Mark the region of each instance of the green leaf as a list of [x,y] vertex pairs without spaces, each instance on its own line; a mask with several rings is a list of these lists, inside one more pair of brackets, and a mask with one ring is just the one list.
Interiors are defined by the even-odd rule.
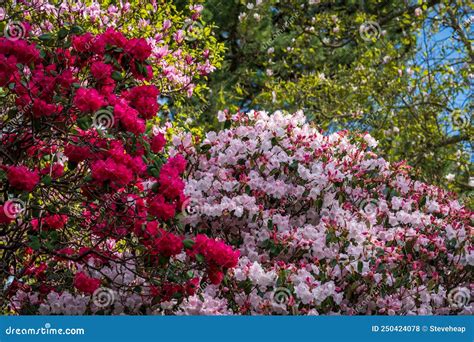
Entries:
[[122,74],[118,71],[113,71],[111,77],[113,79],[117,81],[121,81],[123,78]]
[[36,236],[30,236],[30,241],[29,246],[34,250],[39,250],[41,248],[41,244],[39,238]]
[[193,240],[189,239],[185,239],[183,242],[184,247],[187,249],[191,249],[195,243]]
[[81,129],[86,130],[90,127],[91,121],[88,117],[85,116],[78,119],[77,122],[78,125]]
[[204,263],[205,259],[203,255],[201,254],[196,254],[196,256],[195,256],[197,261],[202,263],[203,261]]
[[75,25],[71,27],[70,32],[72,34],[79,35],[77,34],[81,34],[85,31],[82,29],[83,28],[77,25]]
[[156,170],[156,168],[152,166],[147,168],[149,169],[147,170],[150,175],[157,178],[159,177],[159,172],[157,168]]
[[153,192],[158,193],[159,189],[159,184],[160,183],[156,182],[152,185],[151,189]]
[[52,179],[50,175],[46,175],[41,179],[43,180],[41,180],[43,184],[48,186],[51,185],[52,181]]
[[427,196],[423,196],[420,202],[419,203],[420,208],[424,206],[425,206],[425,205],[427,201]]
[[69,33],[67,29],[63,27],[64,28],[61,28],[58,32],[58,39],[62,40],[63,39],[67,37],[68,33]]
[[273,223],[272,219],[269,219],[267,224],[267,228],[270,230],[273,230]]
[[50,41],[53,37],[51,33],[47,33],[40,35],[38,38],[43,41]]

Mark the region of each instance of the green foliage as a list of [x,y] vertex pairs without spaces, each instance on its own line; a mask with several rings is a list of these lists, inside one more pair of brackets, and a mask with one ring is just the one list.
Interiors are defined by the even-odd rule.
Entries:
[[225,59],[219,71],[213,74],[210,85],[212,92],[197,108],[200,115],[197,125],[213,128],[217,125],[215,114],[218,110],[259,109],[270,111],[282,109],[292,112],[302,108],[309,119],[326,130],[345,129],[368,131],[380,142],[377,153],[394,162],[405,160],[413,167],[419,178],[468,195],[474,186],[468,182],[472,171],[471,154],[472,110],[469,106],[469,87],[473,77],[472,62],[474,57],[469,34],[473,5],[466,1],[386,1],[380,0],[354,1],[232,1],[206,0],[203,18],[214,21],[218,29],[218,37],[227,47]]

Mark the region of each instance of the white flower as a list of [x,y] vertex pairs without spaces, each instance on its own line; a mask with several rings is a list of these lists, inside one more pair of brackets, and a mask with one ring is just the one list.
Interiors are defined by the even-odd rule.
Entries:
[[452,182],[455,178],[455,174],[450,173],[445,176],[446,180],[449,180],[447,181]]
[[249,271],[249,278],[253,283],[263,287],[273,286],[276,279],[276,275],[275,271],[265,272],[262,267],[258,262],[254,262],[250,268]]
[[218,111],[217,117],[219,122],[223,122],[226,121],[226,115],[224,111]]
[[377,146],[378,144],[378,143],[373,137],[368,134],[367,133],[364,137],[364,139],[368,144],[368,146],[373,148]]

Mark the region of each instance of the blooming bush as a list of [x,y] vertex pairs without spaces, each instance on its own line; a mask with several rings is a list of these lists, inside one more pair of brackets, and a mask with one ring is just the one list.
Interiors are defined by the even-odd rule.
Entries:
[[63,1],[59,3],[35,0],[15,2],[0,10],[4,12],[0,20],[5,20],[5,33],[14,38],[22,38],[28,30],[30,35],[39,37],[47,41],[55,35],[65,36],[70,29],[77,33],[88,32],[96,34],[104,31],[108,28],[120,28],[121,32],[138,40],[133,43],[137,54],[147,52],[150,67],[154,69],[153,80],[155,84],[160,84],[161,95],[172,96],[176,103],[183,101],[181,95],[191,96],[196,88],[199,93],[207,86],[203,81],[221,62],[222,45],[216,41],[211,30],[212,26],[204,23],[201,18],[202,5],[192,5],[182,13],[170,2],[132,0],[123,2],[100,1]]
[[0,37],[0,86],[4,90],[2,102],[0,177],[2,201],[0,212],[3,302],[1,311],[23,314],[128,314],[173,312],[178,304],[195,294],[201,282],[220,284],[227,270],[237,265],[238,253],[222,242],[205,236],[186,233],[180,227],[176,218],[184,201],[184,183],[181,177],[186,167],[186,160],[179,154],[167,159],[164,149],[166,140],[160,128],[154,124],[159,107],[157,100],[161,90],[149,83],[157,70],[151,67],[152,48],[144,38],[129,38],[111,27],[101,34],[79,33],[71,27],[65,34],[58,33],[46,39],[36,38],[25,31],[25,38]]
[[405,163],[390,164],[370,150],[378,144],[370,135],[352,135],[345,131],[326,135],[306,123],[303,114],[255,112],[217,115],[225,128],[219,132],[208,132],[203,142],[189,134],[175,133],[170,144],[171,124],[159,125],[165,98],[172,96],[177,103],[203,89],[201,83],[220,61],[209,50],[216,40],[200,20],[202,5],[191,6],[189,19],[167,3],[132,1],[144,8],[125,3],[63,1],[60,6],[44,1],[22,1],[0,11],[4,36],[0,37],[0,248],[2,299],[0,306],[3,313],[26,314],[175,314],[179,315],[284,314],[472,314],[469,302],[472,288],[472,212],[458,202],[453,194],[412,179]]
[[193,297],[184,302],[184,312],[195,314],[223,313],[246,314],[435,314],[472,313],[472,306],[456,305],[456,296],[468,296],[473,289],[471,276],[474,259],[472,240],[472,212],[458,203],[453,195],[438,188],[411,179],[404,163],[390,164],[370,150],[378,144],[370,135],[352,136],[346,131],[325,135],[306,123],[302,112],[292,115],[251,111],[230,116],[222,111],[219,116],[227,128],[219,132],[209,132],[203,142],[194,144],[190,135],[175,135],[173,154],[184,154],[188,161],[189,171],[185,192],[190,197],[186,203],[185,222],[194,231],[217,237],[239,249],[241,255],[237,267],[232,270],[219,288],[208,288],[201,300]]

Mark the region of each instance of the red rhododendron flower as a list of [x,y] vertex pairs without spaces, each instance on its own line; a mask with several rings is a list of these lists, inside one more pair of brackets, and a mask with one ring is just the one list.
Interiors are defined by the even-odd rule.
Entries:
[[153,85],[144,85],[135,87],[123,93],[124,97],[129,101],[131,106],[137,110],[144,119],[149,119],[156,115],[159,109],[159,105],[157,101],[157,98],[159,94],[159,90]]
[[8,224],[14,220],[12,217],[8,216],[7,217],[6,211],[10,209],[6,208],[5,207],[4,205],[0,205],[0,224]]
[[135,58],[140,61],[144,61],[145,60],[150,56],[151,52],[152,51],[150,46],[146,41],[145,39],[141,38],[133,38],[128,41],[124,50]]
[[99,279],[92,278],[88,276],[85,273],[81,272],[77,272],[74,278],[74,285],[78,290],[88,294],[92,294],[100,287],[100,283],[101,283]]
[[209,270],[208,277],[210,281],[213,285],[219,285],[222,281],[224,277],[224,273],[218,269],[216,268],[212,268]]
[[84,146],[80,146],[69,144],[65,146],[64,153],[68,158],[70,161],[75,162],[80,162],[88,158],[90,154],[90,150],[88,147]]
[[163,134],[161,133],[159,133],[152,138],[150,145],[151,149],[154,153],[158,153],[162,150],[166,143],[166,140]]
[[195,243],[192,250],[191,254],[194,255],[199,254],[203,255],[207,262],[212,265],[217,266],[224,268],[232,268],[237,265],[240,252],[234,250],[223,242],[215,239],[210,238],[202,234],[196,235]]
[[112,28],[107,28],[107,29],[104,34],[99,35],[97,41],[105,46],[107,45],[121,48],[125,48],[127,41],[126,37],[120,32]]
[[56,115],[62,111],[63,107],[60,105],[49,104],[41,99],[34,99],[32,110],[33,111],[33,115],[35,118],[39,118],[43,116],[51,116]]
[[56,179],[60,177],[64,174],[64,166],[59,163],[55,163],[51,166],[50,164],[45,165],[47,166],[41,170],[41,175],[45,175],[50,174],[53,179]]
[[74,98],[74,104],[80,111],[85,112],[94,112],[96,111],[106,104],[102,95],[95,89],[80,88],[78,89]]
[[13,75],[17,72],[16,68],[16,64],[17,62],[15,57],[13,56],[6,57],[6,56],[0,54],[0,86],[4,86],[10,82],[13,81]]
[[91,68],[91,73],[96,80],[102,81],[109,78],[112,74],[113,68],[111,65],[100,62],[96,62],[92,63]]
[[[92,277],[96,271],[107,276],[107,286],[119,293],[117,286],[133,284],[134,291],[139,288],[136,305],[124,304],[123,312],[132,313],[146,311],[156,298],[160,302],[177,298],[180,302],[199,291],[199,279],[209,279],[216,284],[221,281],[229,263],[217,251],[206,254],[206,259],[196,258],[191,253],[178,259],[184,249],[184,237],[177,223],[176,212],[185,200],[183,174],[187,162],[179,155],[166,162],[167,156],[163,151],[166,141],[162,133],[151,137],[149,131],[145,133],[146,123],[150,129],[154,122],[146,122],[157,114],[160,107],[157,101],[160,92],[156,86],[142,82],[153,77],[151,61],[146,61],[153,50],[144,38],[128,39],[121,33],[109,27],[103,34],[94,35],[90,33],[55,40],[55,44],[46,43],[45,39],[34,39],[38,46],[23,38],[13,42],[0,38],[0,86],[4,85],[6,109],[16,108],[20,114],[5,128],[0,140],[5,151],[0,169],[6,171],[8,183],[4,190],[4,199],[15,197],[27,204],[16,220],[9,217],[0,205],[0,224],[9,225],[7,231],[13,251],[5,264],[10,274],[23,276],[8,286],[8,303],[2,307],[20,313],[32,312],[53,313],[98,313],[88,297],[101,286],[101,276]],[[70,298],[74,297],[80,301],[79,305],[70,305]],[[113,108],[113,115],[107,116],[106,108]],[[90,125],[91,119],[106,125]],[[200,275],[190,280],[189,271]],[[115,304],[103,312],[119,309]],[[129,286],[119,296],[129,295]],[[71,287],[70,269],[75,270]],[[14,190],[35,191],[29,194]],[[163,80],[173,75],[164,73]],[[39,188],[40,176],[44,186]],[[188,240],[186,249],[192,248]]]
[[174,199],[178,197],[183,192],[185,185],[181,178],[179,178],[176,170],[171,168],[167,168],[163,167],[160,173],[159,177],[160,191],[166,198],[170,199]]
[[149,212],[153,215],[160,219],[164,220],[168,220],[175,216],[175,206],[172,204],[167,203],[162,195],[156,195],[151,201],[151,203],[149,207]]
[[164,256],[168,257],[179,254],[183,248],[183,239],[173,234],[162,229],[160,229],[159,233],[159,237],[155,239],[154,245],[159,253]]
[[82,35],[76,35],[72,37],[72,45],[75,51],[80,52],[87,52],[91,50],[92,45],[97,43],[93,41],[94,37],[93,36],[90,32],[88,32]]
[[10,55],[14,55],[17,59],[18,63],[25,64],[35,63],[40,57],[39,51],[34,44],[30,44],[24,40],[15,40],[15,41],[2,37],[0,40],[0,54]]
[[44,227],[48,228],[46,229],[56,230],[60,229],[64,227],[68,221],[68,216],[66,215],[55,214],[44,217],[43,222]]
[[169,158],[167,162],[168,165],[173,168],[180,174],[181,174],[185,171],[187,163],[185,159],[182,155],[179,154],[174,157]]
[[32,191],[39,182],[40,178],[39,177],[38,171],[30,171],[27,167],[23,166],[12,166],[8,168],[7,174],[7,178],[10,185],[14,188],[19,190],[28,191],[28,192]]
[[138,111],[134,109],[129,106],[123,101],[119,101],[114,107],[114,117],[118,120],[125,130],[136,134],[140,134],[145,132],[145,126],[144,121],[138,117]]
[[40,265],[36,266],[37,265],[33,265],[29,267],[25,270],[25,274],[32,275],[37,278],[42,278],[40,277],[44,276],[44,273],[47,269],[47,267],[46,263],[40,263]]
[[125,165],[118,163],[114,160],[110,158],[103,160],[99,160],[95,162],[91,165],[92,177],[97,180],[101,182],[111,181],[116,183],[119,185],[125,185],[129,183],[132,179],[133,175],[130,169]]
[[187,295],[194,295],[199,287],[199,278],[195,277],[187,282],[185,286],[185,291]]
[[72,84],[77,81],[73,74],[72,70],[64,70],[61,74],[56,77],[56,84],[58,84],[61,94],[66,95],[70,93]]

